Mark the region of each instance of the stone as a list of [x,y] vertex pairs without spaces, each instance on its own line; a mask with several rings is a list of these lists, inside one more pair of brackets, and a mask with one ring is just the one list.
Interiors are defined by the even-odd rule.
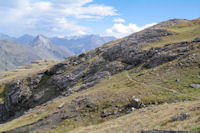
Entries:
[[192,42],[196,42],[194,43],[199,42],[200,42],[200,37],[196,37]]
[[131,111],[134,111],[136,109],[133,107],[132,106]]
[[61,103],[58,107],[58,109],[59,109],[63,108],[66,103],[65,102]]
[[117,115],[118,111],[119,110],[114,110],[113,114],[116,115]]
[[181,113],[180,115],[173,118],[172,117],[172,121],[182,121],[186,120],[189,116],[189,114],[187,113]]
[[101,117],[104,118],[110,116],[108,115],[112,115],[112,113],[104,111],[101,113]]
[[199,118],[198,116],[197,121],[200,121],[200,117]]
[[133,108],[138,109],[144,107],[144,106],[141,100],[136,98],[133,96],[130,101],[130,104]]
[[180,82],[180,79],[176,79],[176,82]]
[[199,89],[200,88],[200,84],[190,84],[191,87],[197,89]]

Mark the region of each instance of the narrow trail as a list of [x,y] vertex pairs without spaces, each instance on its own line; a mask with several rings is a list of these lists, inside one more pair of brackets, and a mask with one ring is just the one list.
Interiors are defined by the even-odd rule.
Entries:
[[[148,86],[149,88],[149,86],[153,87],[157,87],[163,89],[164,89],[173,93],[179,94],[183,94],[182,93],[172,89],[167,88],[162,86],[156,85],[152,85],[141,82],[138,81],[132,78],[128,72],[127,70],[126,72],[126,76],[127,74],[128,79],[136,83],[144,86]],[[198,97],[190,96],[192,98],[196,98],[194,99],[200,100],[200,98]]]
[[126,76],[127,74],[128,79],[138,84],[145,86],[158,87],[164,89],[168,91],[170,91],[174,93],[180,93],[175,90],[169,89],[165,87],[157,85],[152,85],[140,82],[134,79],[129,75],[128,71],[126,71]]

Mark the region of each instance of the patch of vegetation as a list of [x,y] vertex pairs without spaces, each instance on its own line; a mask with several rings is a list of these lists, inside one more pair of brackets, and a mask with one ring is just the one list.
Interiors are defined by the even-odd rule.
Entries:
[[79,124],[73,120],[66,120],[58,127],[56,127],[50,131],[48,132],[51,133],[56,133],[54,132],[61,133],[65,133],[70,131],[80,126],[80,124]]
[[7,89],[5,85],[0,85],[0,101],[1,103],[4,99],[4,93],[6,89]]
[[51,76],[44,74],[42,77],[41,82],[40,80],[39,86],[42,86],[49,80]]
[[195,132],[200,132],[200,126],[197,126],[197,127],[190,129]]

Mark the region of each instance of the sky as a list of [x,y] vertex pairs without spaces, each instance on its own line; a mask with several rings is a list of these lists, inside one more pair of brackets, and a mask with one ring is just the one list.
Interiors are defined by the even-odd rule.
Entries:
[[130,34],[136,32],[160,22],[170,19],[176,18],[187,19],[191,20],[200,17],[200,0],[0,0],[0,33],[2,33],[17,37],[18,37],[24,34],[29,34],[33,35],[42,34],[49,37],[57,36],[58,37],[86,35],[87,34],[98,34],[102,36],[113,36],[117,38],[120,38]]

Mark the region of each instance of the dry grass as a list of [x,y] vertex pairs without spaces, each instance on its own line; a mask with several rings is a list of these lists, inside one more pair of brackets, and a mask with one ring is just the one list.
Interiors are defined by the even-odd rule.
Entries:
[[[199,107],[200,109],[200,101],[192,101],[188,102],[184,102],[171,104],[165,104],[157,106],[153,106],[138,110],[137,110],[132,113],[113,120],[108,121],[98,125],[94,125],[86,127],[82,127],[70,132],[71,133],[104,133],[123,132],[130,132],[135,133],[142,130],[159,129],[164,129],[185,130],[190,130],[192,126],[193,127],[200,125],[200,121],[198,121],[198,116],[200,116]],[[183,121],[174,121],[176,122],[171,121],[173,117],[175,117],[179,115],[184,112],[189,114],[189,118]]]

